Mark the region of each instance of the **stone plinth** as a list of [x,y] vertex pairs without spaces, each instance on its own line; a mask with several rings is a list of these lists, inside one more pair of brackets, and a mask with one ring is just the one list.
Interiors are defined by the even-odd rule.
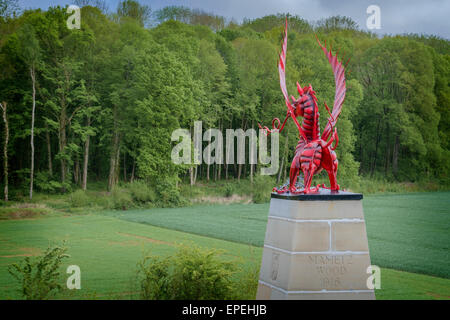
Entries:
[[334,193],[323,189],[319,194],[297,195],[286,195],[272,194],[263,252],[258,289],[256,299],[375,299],[374,291],[367,288],[367,280],[369,276],[366,269],[371,265],[370,259],[362,203],[362,195],[345,192]]

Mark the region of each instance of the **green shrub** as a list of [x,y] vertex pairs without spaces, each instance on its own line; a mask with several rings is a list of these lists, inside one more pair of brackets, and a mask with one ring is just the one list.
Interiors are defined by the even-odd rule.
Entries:
[[140,277],[139,281],[142,292],[141,295],[143,299],[157,300],[161,299],[172,300],[185,299],[192,300],[215,299],[230,299],[233,294],[233,287],[232,276],[235,269],[233,264],[219,259],[217,251],[209,249],[201,249],[197,247],[182,247],[175,255],[163,258],[157,257],[146,257],[138,264],[139,268],[138,273]]
[[155,202],[156,198],[156,194],[154,190],[147,184],[144,181],[136,180],[132,182],[127,184],[126,187],[129,190],[133,200],[136,203],[145,204],[151,202]]
[[270,200],[272,190],[275,185],[275,181],[272,177],[263,175],[257,175],[254,179],[252,190],[253,202],[258,203],[260,203],[269,202]]
[[231,197],[234,193],[234,189],[233,184],[229,183],[228,182],[225,186],[225,196],[227,197]]
[[13,264],[8,267],[8,272],[21,284],[21,293],[26,300],[42,300],[50,298],[63,289],[61,283],[65,283],[60,278],[60,274],[59,270],[62,263],[63,259],[70,256],[66,254],[67,248],[63,246],[54,246],[47,249],[44,254],[33,258],[27,257],[25,259],[18,263]]
[[[202,186],[194,185],[191,186],[190,183],[185,183],[187,184],[182,184],[180,187],[180,194],[183,198],[187,199],[191,199],[200,198],[206,194],[206,188]],[[209,192],[212,189],[208,189]]]
[[240,300],[254,300],[256,296],[258,284],[260,269],[260,263],[253,263],[252,266],[246,269],[241,269],[238,274],[236,280],[233,281],[234,288],[233,291],[233,299]]
[[109,208],[114,208],[114,203],[112,195],[108,195],[105,191],[104,193],[97,193],[97,195],[93,200],[94,205],[98,206],[96,207],[111,209]]
[[111,192],[112,203],[111,203],[113,208],[115,209],[119,209],[126,210],[131,207],[133,207],[133,203],[131,194],[129,190],[115,186],[114,186]]
[[62,184],[58,181],[57,180],[53,180],[53,177],[46,171],[42,172],[38,172],[35,174],[34,183],[37,190],[48,193],[53,193],[58,192],[62,189]]
[[89,197],[84,190],[80,190],[80,189],[70,194],[70,202],[72,207],[85,207],[90,205],[90,199]]
[[157,202],[158,206],[163,207],[177,207],[184,206],[189,204],[187,200],[182,197],[179,189],[177,188],[175,183],[171,181],[164,180],[157,183],[155,188],[157,193]]

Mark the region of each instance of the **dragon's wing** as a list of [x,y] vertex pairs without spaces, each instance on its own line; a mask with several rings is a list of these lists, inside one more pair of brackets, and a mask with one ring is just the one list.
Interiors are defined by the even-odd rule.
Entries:
[[282,91],[287,107],[292,107],[289,98],[286,85],[285,70],[286,63],[287,41],[287,19],[286,21],[285,32],[282,45],[282,50],[279,56],[279,60],[278,67],[280,83],[280,87]]
[[319,40],[316,35],[317,41],[324,52],[330,64],[331,64],[334,75],[335,81],[335,87],[336,87],[334,103],[331,115],[322,135],[322,140],[327,140],[329,137],[334,127],[341,112],[343,102],[344,102],[346,92],[345,69],[344,65],[337,60],[337,55],[332,55],[331,48],[329,52],[326,47],[321,44]]
[[280,85],[285,101],[287,107],[291,114],[292,118],[296,125],[298,129],[301,136],[302,136],[306,142],[307,140],[306,136],[295,116],[294,110],[289,99],[286,84],[286,79],[285,75],[287,44],[287,20],[286,18],[285,32],[282,46],[282,50],[279,57],[278,68],[279,71]]

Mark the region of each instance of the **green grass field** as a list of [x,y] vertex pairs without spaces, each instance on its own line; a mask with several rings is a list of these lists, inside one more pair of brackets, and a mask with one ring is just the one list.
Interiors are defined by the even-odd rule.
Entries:
[[[19,298],[17,285],[7,271],[7,266],[25,257],[41,253],[47,246],[66,240],[71,256],[65,265],[75,264],[81,267],[82,289],[60,298],[108,299],[121,298],[136,298],[138,290],[136,279],[137,262],[146,254],[164,255],[171,254],[182,244],[194,244],[204,247],[225,250],[225,258],[236,262],[244,271],[259,268],[269,204],[233,204],[229,205],[197,206],[187,208],[114,211],[76,215],[46,214],[19,219],[9,218],[0,221],[0,299]],[[397,195],[370,196],[365,198],[364,205],[372,263],[382,267],[381,280],[382,289],[376,291],[377,299],[450,299],[450,290],[448,245],[450,241],[449,226],[450,219],[449,212],[450,192]]]
[[0,221],[0,299],[18,298],[16,285],[6,270],[8,265],[24,257],[41,253],[48,246],[66,240],[69,248],[68,252],[71,256],[64,265],[76,264],[80,267],[82,276],[82,290],[74,291],[75,297],[92,298],[125,298],[134,297],[138,289],[135,280],[138,261],[148,254],[161,255],[172,254],[181,245],[195,244],[202,247],[211,247],[226,251],[225,257],[236,262],[243,268],[247,268],[258,263],[261,258],[261,249],[231,242],[135,223],[98,215],[79,216]]
[[[449,254],[450,236],[450,192],[436,192],[367,196],[363,201],[371,257],[373,264],[394,269],[420,273],[450,278],[450,258]],[[195,206],[190,208],[114,211],[105,212],[105,215],[119,218],[124,220],[157,226],[262,247],[264,240],[269,204],[253,204],[249,205],[234,204],[228,205]]]

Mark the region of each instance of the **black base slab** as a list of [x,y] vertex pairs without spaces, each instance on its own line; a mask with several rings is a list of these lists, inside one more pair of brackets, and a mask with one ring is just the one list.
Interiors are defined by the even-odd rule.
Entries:
[[355,193],[343,191],[332,191],[328,189],[324,189],[320,188],[318,192],[314,193],[304,194],[292,194],[289,192],[283,194],[279,194],[275,192],[271,193],[271,198],[283,199],[287,200],[306,201],[327,201],[334,200],[332,201],[345,200],[359,200],[363,199],[363,195],[359,193]]

